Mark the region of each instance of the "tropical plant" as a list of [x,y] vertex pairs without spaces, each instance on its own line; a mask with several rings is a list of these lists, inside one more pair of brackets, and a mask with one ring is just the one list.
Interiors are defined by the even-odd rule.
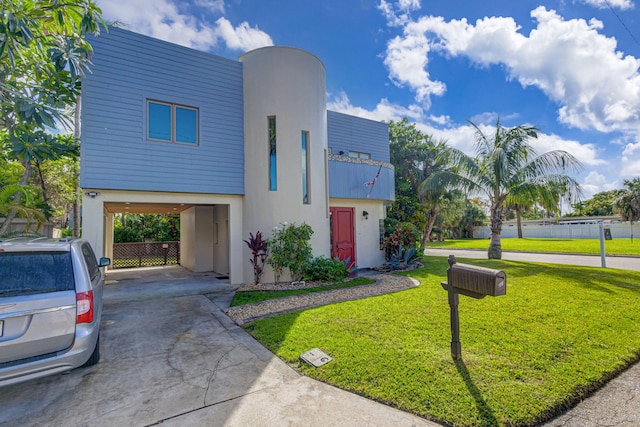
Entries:
[[[24,185],[29,183],[34,164],[38,167],[42,159],[58,158],[66,154],[67,145],[58,143],[58,136],[46,131],[60,123],[69,123],[64,113],[65,107],[73,106],[80,91],[80,79],[89,62],[92,50],[85,38],[88,33],[98,34],[100,25],[106,26],[100,15],[101,11],[93,0],[79,0],[71,3],[54,0],[4,0],[0,9],[0,97],[0,130],[4,133],[3,144],[9,144],[9,158],[20,161],[25,168],[19,184]],[[8,213],[0,230],[0,234],[6,231],[17,212],[15,208]],[[19,193],[16,199],[16,206],[21,206]]]
[[441,209],[449,204],[453,196],[447,188],[430,188],[424,185],[425,180],[436,171],[446,170],[452,166],[449,148],[445,141],[436,141],[430,136],[419,131],[413,123],[409,123],[407,118],[403,118],[400,122],[389,122],[390,150],[390,159],[395,169],[396,200],[389,211],[390,219],[405,222],[413,222],[422,232],[421,247],[430,239],[431,232]]
[[[40,197],[39,191],[36,187],[24,185],[10,184],[0,188],[0,216],[5,216],[12,211],[16,212],[19,216],[28,219],[24,232],[29,232],[30,226],[29,221],[34,221],[39,226],[46,220],[45,216],[38,207],[38,201]],[[4,228],[0,236],[8,235],[8,227]]]
[[270,256],[267,262],[273,268],[276,282],[278,282],[285,268],[289,270],[292,280],[296,282],[301,281],[305,266],[312,260],[312,249],[309,242],[313,231],[311,226],[304,223],[298,226],[284,222],[278,226],[274,227],[272,236],[268,241]]
[[627,188],[614,202],[613,207],[614,211],[622,216],[623,219],[630,222],[630,237],[633,242],[633,222],[640,220],[640,177],[632,180],[624,180],[624,184]]
[[458,188],[468,193],[477,193],[486,195],[490,202],[490,223],[491,237],[488,253],[489,259],[500,259],[502,255],[500,238],[505,211],[509,198],[535,199],[547,197],[550,192],[541,192],[540,188],[548,188],[553,184],[561,184],[577,197],[581,194],[580,185],[567,172],[579,171],[581,163],[568,152],[557,150],[537,155],[528,141],[532,138],[537,138],[537,129],[531,126],[521,125],[511,128],[503,127],[498,118],[493,135],[487,135],[476,124],[469,122],[475,130],[476,144],[476,157],[471,157],[458,150],[450,149],[458,170],[439,171],[430,176],[424,184],[426,188]]
[[253,267],[254,273],[254,284],[259,284],[264,271],[264,266],[268,257],[269,252],[268,245],[268,241],[264,239],[261,232],[257,230],[255,236],[250,232],[250,236],[248,240],[243,240],[247,245],[251,252],[251,258],[249,261]]
[[409,222],[401,222],[395,224],[391,230],[387,230],[387,235],[384,240],[385,260],[389,260],[393,254],[397,253],[399,247],[403,247],[407,248],[412,247],[416,247],[417,243],[421,237],[421,233],[415,225]]
[[418,267],[421,254],[416,247],[405,247],[401,244],[396,247],[394,252],[387,258],[382,266],[376,268],[376,270],[383,271],[387,271],[404,270]]

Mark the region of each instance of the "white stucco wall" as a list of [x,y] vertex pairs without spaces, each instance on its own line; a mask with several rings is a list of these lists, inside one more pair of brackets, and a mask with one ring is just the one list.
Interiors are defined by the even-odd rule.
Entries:
[[[325,160],[327,145],[326,91],[325,68],[316,56],[304,51],[286,47],[267,47],[248,52],[239,58],[243,64],[245,127],[245,166],[244,239],[248,238],[249,232],[261,231],[266,237],[270,237],[272,228],[283,221],[299,224],[304,222],[310,225],[314,231],[311,242],[315,256],[330,254],[328,205]],[[277,152],[277,191],[269,191],[269,157],[268,116],[276,116]],[[302,191],[301,131],[309,132],[310,166],[310,204],[303,204]],[[249,249],[244,249],[243,262],[246,283],[253,280],[252,266],[245,260],[249,259]],[[266,276],[263,281],[274,280]]]
[[[209,260],[208,270],[200,270],[200,266],[197,271],[209,271],[214,270],[220,273],[228,273],[232,284],[243,283],[243,241],[242,216],[243,209],[242,196],[232,195],[219,195],[188,193],[147,192],[137,191],[118,191],[98,189],[83,189],[82,236],[90,242],[98,257],[105,256],[112,256],[112,246],[105,236],[113,234],[113,220],[109,220],[111,215],[104,210],[105,203],[163,203],[181,205],[198,205],[197,208],[206,208],[201,210],[193,209],[194,218],[190,219],[188,213],[185,221],[181,214],[181,232],[186,220],[187,227],[193,221],[193,235],[181,236],[181,263],[186,267],[193,252],[197,248],[196,243],[196,232],[209,239],[209,248],[204,249]],[[227,238],[221,242],[229,246],[213,248],[213,220],[222,221]],[[212,260],[219,251],[225,252],[227,259]],[[226,262],[228,266],[228,272],[218,271],[213,267],[219,267]],[[85,195],[93,191],[98,192],[97,196],[93,198]],[[228,222],[221,220],[221,216],[228,212]],[[203,219],[195,218],[195,214],[200,214]],[[204,261],[198,265],[206,265]]]
[[[330,207],[345,207],[354,208],[354,217],[356,257],[357,268],[368,268],[378,266],[384,263],[384,251],[380,250],[379,231],[379,221],[385,218],[386,211],[382,201],[375,201],[359,199],[330,199]],[[368,212],[368,220],[363,217],[363,211]]]
[[203,272],[214,271],[214,241],[213,237],[214,233],[214,223],[213,206],[195,206],[181,212],[180,229],[181,255],[180,259],[181,265],[195,272]]
[[217,205],[213,207],[213,236],[212,240],[213,254],[213,270],[222,274],[229,274],[229,233],[228,224],[229,226],[228,206],[224,205]]

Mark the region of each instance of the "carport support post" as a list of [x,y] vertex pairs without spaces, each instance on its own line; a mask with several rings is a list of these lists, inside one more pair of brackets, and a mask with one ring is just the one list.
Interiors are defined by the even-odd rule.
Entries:
[[[459,294],[456,292],[451,284],[451,280],[449,272],[450,268],[447,273],[448,287],[448,299],[450,307],[450,324],[452,337],[451,346],[451,356],[456,360],[461,360],[461,353],[460,332],[458,308],[459,302]],[[457,262],[454,255],[449,255],[448,262],[450,267]]]

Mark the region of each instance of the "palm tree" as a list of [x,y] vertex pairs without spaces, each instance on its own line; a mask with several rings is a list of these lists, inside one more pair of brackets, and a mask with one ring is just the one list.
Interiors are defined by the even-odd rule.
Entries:
[[623,219],[630,222],[631,233],[630,236],[633,243],[633,222],[640,220],[640,178],[635,178],[632,180],[624,180],[624,184],[627,188],[614,202],[613,207],[614,211],[622,216]]
[[454,192],[447,188],[430,188],[427,183],[430,176],[436,173],[449,170],[452,166],[453,154],[445,141],[434,142],[431,138],[426,138],[424,142],[426,149],[426,156],[421,160],[420,169],[422,179],[417,188],[418,201],[426,208],[427,218],[422,234],[421,247],[425,247],[430,238],[431,233],[437,218],[441,210],[450,205],[453,200],[458,196]]
[[496,123],[495,133],[487,136],[476,124],[469,122],[475,130],[476,147],[476,157],[471,157],[458,150],[452,149],[457,169],[437,172],[431,176],[425,184],[425,188],[457,188],[470,193],[484,194],[490,201],[490,220],[491,238],[488,254],[489,259],[501,259],[502,252],[500,239],[505,209],[511,201],[523,200],[551,202],[554,186],[560,184],[571,190],[571,194],[581,194],[579,183],[566,174],[568,170],[578,171],[582,165],[575,157],[564,151],[551,151],[537,156],[528,139],[537,138],[537,128],[530,126],[522,125],[511,128],[503,127],[498,119]]
[[515,185],[513,190],[507,198],[507,206],[514,209],[516,214],[518,238],[523,238],[522,225],[521,219],[523,210],[529,209],[536,205],[540,205],[545,210],[547,215],[558,214],[561,212],[561,205],[563,198],[571,199],[579,194],[573,195],[566,187],[564,182],[557,182],[548,179],[544,179],[537,182],[522,183],[521,185]]

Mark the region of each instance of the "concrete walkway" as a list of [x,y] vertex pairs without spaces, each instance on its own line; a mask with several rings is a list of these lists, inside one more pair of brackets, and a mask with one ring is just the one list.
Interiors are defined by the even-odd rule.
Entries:
[[[569,411],[544,425],[546,427],[640,427],[640,364],[636,364],[611,381],[604,387]],[[514,252],[503,252],[503,260],[528,261],[601,267],[601,260],[599,256],[549,254]],[[487,252],[475,250],[427,249],[424,254],[431,256],[448,256],[452,254],[459,258],[487,258]],[[640,258],[626,257],[606,257],[606,264],[608,268],[616,268],[640,271]]]

